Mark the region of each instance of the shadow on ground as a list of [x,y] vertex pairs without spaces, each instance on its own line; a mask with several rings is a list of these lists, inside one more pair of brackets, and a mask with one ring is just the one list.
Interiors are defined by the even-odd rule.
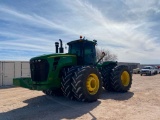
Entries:
[[104,90],[102,93],[101,98],[102,99],[112,99],[121,101],[126,100],[127,100],[133,97],[134,93],[129,91],[124,93],[113,92],[109,92]]
[[[101,101],[99,100],[95,102],[89,103],[84,102],[72,101],[62,96],[63,97],[52,97],[44,95],[38,97],[29,99],[22,102],[26,103],[26,106],[9,111],[4,113],[0,113],[0,120],[39,120],[41,119],[46,120],[50,120],[69,119],[75,119],[78,117],[80,117],[85,114],[89,114],[91,116],[92,120],[96,120],[97,118],[89,112],[91,111],[99,105],[100,105]],[[103,90],[102,94],[100,98],[101,99],[105,100],[110,99],[119,100],[121,101],[130,99],[134,94],[135,93],[130,92],[122,93],[108,92]]]
[[90,103],[81,102],[68,100],[67,98],[63,97],[52,97],[44,95],[42,96],[41,96],[24,101],[22,102],[27,103],[27,105],[21,108],[20,108],[3,113],[0,113],[0,120],[38,120],[42,119],[49,120],[70,119],[74,119],[88,113],[89,114],[91,115],[92,119],[93,120],[97,119],[95,117],[95,116],[90,113],[90,111],[97,107],[101,102],[99,101],[94,102]]

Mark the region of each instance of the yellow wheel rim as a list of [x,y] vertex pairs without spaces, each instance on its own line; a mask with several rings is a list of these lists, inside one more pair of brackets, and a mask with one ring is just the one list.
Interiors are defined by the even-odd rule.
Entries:
[[121,76],[121,80],[123,85],[126,86],[128,86],[130,81],[130,76],[128,72],[126,71],[124,71]]
[[89,94],[93,95],[96,94],[99,88],[99,80],[96,74],[90,74],[87,79],[86,84],[87,92],[88,90]]

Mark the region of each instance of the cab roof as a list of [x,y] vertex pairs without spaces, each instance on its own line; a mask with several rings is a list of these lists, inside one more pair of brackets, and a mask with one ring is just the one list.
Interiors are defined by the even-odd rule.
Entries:
[[90,43],[95,44],[96,46],[97,42],[96,40],[91,41],[86,39],[77,39],[79,40],[75,40],[67,43],[67,45],[73,44],[76,43],[83,43],[81,42],[85,43],[87,42]]

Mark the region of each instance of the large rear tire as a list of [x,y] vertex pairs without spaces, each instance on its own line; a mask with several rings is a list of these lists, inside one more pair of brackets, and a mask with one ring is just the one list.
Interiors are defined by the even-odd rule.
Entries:
[[112,70],[111,77],[111,83],[114,90],[114,91],[121,92],[126,92],[130,89],[132,82],[132,76],[127,66],[123,65],[119,65],[121,66],[117,66]]
[[86,66],[84,67],[83,67],[77,71],[76,71],[74,76],[73,77],[73,83],[72,81],[73,90],[74,94],[77,99],[77,100],[82,101],[91,102],[96,101],[99,97],[101,93],[102,87],[102,80],[101,75],[98,70],[99,69],[90,66]]
[[104,66],[101,71],[101,72],[103,79],[103,87],[106,89],[104,90],[113,91],[113,88],[111,82],[111,77],[110,79],[112,70],[116,65],[114,64],[109,64],[111,65]]
[[74,74],[75,70],[76,72],[79,67],[77,66],[74,67],[68,68],[63,70],[62,78],[61,83],[62,87],[61,85],[62,92],[63,90],[63,95],[68,98],[72,100],[74,100],[75,99],[74,94],[72,90],[72,85],[71,84],[73,80],[73,78],[72,78]]

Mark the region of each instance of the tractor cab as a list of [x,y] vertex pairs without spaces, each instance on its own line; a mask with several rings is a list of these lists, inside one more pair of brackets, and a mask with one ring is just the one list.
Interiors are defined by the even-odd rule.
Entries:
[[75,54],[77,57],[77,64],[80,65],[94,65],[96,62],[96,54],[95,45],[97,44],[96,41],[89,41],[86,39],[82,39],[81,35],[79,40],[72,41],[66,44],[70,45],[69,46],[68,53],[71,54]]

